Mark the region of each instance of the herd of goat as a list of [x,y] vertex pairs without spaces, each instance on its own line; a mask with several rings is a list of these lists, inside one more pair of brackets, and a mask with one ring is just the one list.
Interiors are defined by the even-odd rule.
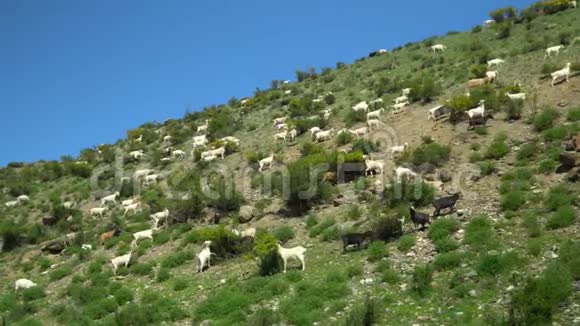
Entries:
[[[312,127],[309,131],[311,139],[316,142],[322,142],[330,140],[334,134],[348,133],[358,139],[385,125],[381,120],[381,114],[386,111],[382,106],[383,99],[379,98],[368,102],[364,101],[352,106],[352,111],[366,111],[366,126],[355,129],[342,129],[336,132],[334,128],[323,130],[319,127]],[[168,223],[169,209],[151,214],[152,228],[133,233],[133,239],[128,253],[111,259],[114,275],[121,266],[127,267],[130,263],[133,251],[140,241],[153,238],[163,225]],[[446,209],[452,212],[458,200],[462,198],[461,192],[453,194],[433,200],[434,213],[430,215],[416,210],[413,206],[409,206],[409,216],[416,229],[423,230]],[[288,123],[288,116],[274,118],[272,126],[276,131],[273,137],[276,142],[281,141],[285,143],[295,142],[299,132]],[[488,70],[483,78],[472,79],[467,82],[467,97],[470,89],[495,82],[499,74],[497,70],[490,70],[506,63],[503,59],[497,58],[487,61]],[[232,136],[219,139],[221,146],[201,152],[200,159],[207,162],[225,158],[227,144],[239,146],[240,140]],[[304,271],[306,248],[301,246],[285,248],[278,244],[277,251],[283,262],[283,271],[286,272],[288,260],[299,260]],[[350,233],[342,235],[343,252],[346,252],[348,246],[354,246],[358,249],[362,248],[365,242],[374,238],[373,230],[360,233]],[[488,114],[485,110],[485,101],[481,100],[476,107],[466,111],[469,129],[486,123]],[[103,217],[112,205],[116,205],[120,196],[119,191],[100,199],[101,206],[88,209],[92,217]],[[196,134],[193,138],[193,157],[198,148],[208,147],[208,135],[210,120],[205,120],[203,124],[197,127]],[[411,103],[412,88],[404,88],[391,106],[392,115],[399,113]],[[197,255],[198,263],[198,273],[210,267],[211,249],[212,241],[205,241]],[[161,180],[163,176],[152,169],[142,169],[134,172],[133,178],[147,185]],[[163,137],[163,143],[168,146],[163,150],[169,156],[161,158],[161,162],[186,158],[186,151],[176,149],[171,146],[172,137],[168,135]],[[376,161],[365,155],[365,175],[383,175],[385,169],[383,161]],[[567,62],[564,67],[550,74],[552,88],[559,79],[568,82],[571,71],[571,63]],[[141,203],[135,199],[127,199],[120,203],[124,215],[137,213],[141,208]],[[419,175],[410,168],[400,166],[393,169],[395,181],[405,178],[415,178]],[[449,113],[449,108],[443,104],[428,110],[428,120],[438,120]],[[112,230],[99,235],[100,244],[104,246],[107,241],[120,235],[122,230],[116,225]],[[259,172],[272,168],[274,161],[274,154],[258,160]],[[37,285],[28,279],[20,279],[15,282],[15,290],[26,289]],[[10,208],[31,199],[26,195],[21,195],[14,200],[4,203],[5,207]],[[254,227],[242,231],[230,230],[237,236],[254,238],[256,233]],[[399,155],[408,149],[408,142],[402,145],[394,146],[390,149],[391,156]],[[545,58],[557,55],[564,46],[559,45],[546,48]],[[148,156],[143,150],[129,151],[128,156],[137,161]],[[514,101],[526,101],[526,94],[522,92],[512,94],[508,92],[505,96]],[[446,51],[447,47],[441,43],[429,47],[434,54]],[[326,109],[310,119],[329,118],[332,113],[332,109]],[[42,223],[49,226],[57,224],[58,220],[52,217],[44,217]],[[63,206],[70,209],[74,206],[74,202],[64,202]],[[92,250],[91,244],[82,244],[82,250]],[[387,53],[386,49],[371,53],[371,56]],[[332,94],[328,93],[313,100],[320,103],[323,97]],[[140,135],[134,142],[143,142],[143,135]],[[442,191],[442,184],[430,182]],[[160,134],[161,130],[155,132]]]

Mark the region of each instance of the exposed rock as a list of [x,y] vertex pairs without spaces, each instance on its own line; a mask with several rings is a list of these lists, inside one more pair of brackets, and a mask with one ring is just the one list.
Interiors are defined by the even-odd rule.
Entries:
[[451,181],[452,179],[451,174],[445,170],[441,170],[440,172],[439,170],[439,178],[442,182],[446,183]]
[[548,250],[544,252],[544,257],[547,258],[551,259],[555,259],[559,257],[556,253],[551,250]]
[[479,296],[479,292],[476,290],[474,289],[469,291],[469,295],[472,297],[477,297]]
[[240,206],[239,219],[240,223],[247,223],[251,221],[255,216],[255,210],[253,206],[242,206],[241,208]]

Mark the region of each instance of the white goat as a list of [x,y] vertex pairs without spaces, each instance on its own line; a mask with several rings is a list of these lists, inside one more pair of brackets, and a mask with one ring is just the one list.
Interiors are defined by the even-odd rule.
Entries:
[[93,250],[93,246],[90,244],[82,244],[81,249],[84,250]]
[[402,90],[402,95],[407,96],[409,95],[412,89],[410,88],[405,88],[403,89]]
[[370,101],[369,105],[370,103],[370,105],[379,104],[379,103],[381,104],[383,103],[383,99],[381,98],[377,98],[377,99]]
[[311,137],[314,137],[315,134],[323,130],[320,127],[316,126],[317,127],[313,127],[309,129],[309,130]]
[[366,101],[361,101],[363,102],[360,102],[354,106],[352,108],[353,111],[358,111],[362,110],[366,112],[368,109],[368,105]]
[[167,143],[171,143],[171,142],[173,138],[172,136],[168,135],[164,137],[163,138],[163,142],[167,144]]
[[144,169],[140,170],[137,170],[135,171],[133,176],[135,179],[139,179],[149,174],[150,174],[155,171],[151,169]]
[[545,56],[544,59],[551,56],[553,54],[559,55],[560,50],[565,47],[563,46],[565,45],[558,45],[556,46],[548,47],[545,52]]
[[274,154],[271,155],[263,159],[259,160],[259,170],[260,172],[264,170],[262,169],[267,166],[269,167],[270,169],[274,161]]
[[101,198],[101,205],[105,205],[110,202],[111,202],[114,204],[116,204],[116,198],[120,196],[120,194],[119,192],[115,192],[114,194]]
[[288,260],[293,259],[300,260],[302,267],[302,271],[306,270],[305,269],[305,256],[306,248],[299,246],[291,248],[285,248],[278,244],[278,252],[281,257],[283,261],[283,272],[286,273],[287,265]]
[[409,100],[408,99],[407,95],[404,95],[400,96],[396,98],[395,99],[394,101],[396,105],[397,104],[404,102]]
[[376,161],[372,160],[365,156],[365,166],[366,164],[365,176],[369,174],[369,171],[373,176],[373,171],[377,170],[379,171],[379,175],[383,175],[384,171],[384,162],[380,161]]
[[209,155],[211,156],[207,156],[203,157],[203,161],[207,162],[211,162],[212,161],[217,160],[217,156],[213,155]]
[[275,126],[277,130],[286,130],[288,129],[288,125],[284,123],[280,123],[282,124],[279,124]]
[[363,136],[369,132],[369,128],[365,127],[363,127],[353,130],[349,130],[350,133],[354,135],[358,140],[359,136]]
[[107,209],[107,207],[98,207],[94,208],[91,208],[90,211],[90,215],[93,216],[98,215],[102,218],[104,213]]
[[256,234],[256,229],[254,228],[248,228],[248,229],[241,231],[239,235],[242,237],[250,237],[254,238]]
[[487,71],[486,74],[486,76],[489,82],[494,82],[496,80],[498,72],[496,71]]
[[124,212],[123,216],[126,216],[127,213],[130,212],[133,214],[136,214],[138,211],[140,207],[140,203],[134,203],[129,205],[128,205],[124,207]]
[[30,200],[29,196],[25,195],[21,195],[19,196],[18,196],[16,200],[19,202],[27,201],[31,201]]
[[392,106],[393,110],[393,114],[398,113],[406,106],[410,104],[408,101],[404,101],[406,102],[399,103]]
[[120,256],[116,257],[111,260],[111,262],[113,266],[114,273],[116,276],[116,272],[119,266],[123,266],[126,268],[127,268],[130,262],[132,253],[132,250],[128,252],[130,253]]
[[148,185],[152,183],[157,182],[162,177],[158,174],[153,174],[145,176],[145,180],[144,181],[146,185]]
[[370,120],[371,118],[375,118],[379,120],[380,120],[380,115],[384,110],[384,108],[383,108],[373,111],[367,113],[367,120]]
[[183,150],[176,150],[174,151],[173,151],[171,155],[176,158],[185,158],[186,154]]
[[334,128],[331,128],[330,130],[318,132],[315,136],[315,139],[317,142],[322,140],[323,141],[330,140],[331,136],[334,131]]
[[442,52],[446,50],[448,48],[445,45],[441,44],[436,44],[430,47],[434,54],[435,53],[438,51]]
[[376,127],[376,129],[379,129],[380,127],[385,125],[384,123],[379,120],[373,119],[369,120],[368,119],[367,123],[369,130],[372,131],[373,127]]
[[209,120],[205,120],[205,123],[202,125],[198,126],[197,130],[197,134],[203,133],[207,133],[208,128],[209,124]]
[[297,136],[297,130],[295,129],[291,129],[293,130],[288,131],[286,136],[288,137],[288,141],[291,142],[295,141],[295,140]]
[[399,181],[400,180],[404,177],[416,178],[417,176],[417,174],[411,170],[407,168],[403,167],[398,167],[394,169],[395,176],[395,180]]
[[210,258],[212,254],[210,248],[211,242],[210,240],[206,241],[202,244],[202,249],[197,256],[199,260],[199,265],[198,272],[200,273],[202,272],[204,267],[207,265],[208,268],[211,267],[210,262]]
[[398,155],[402,153],[406,150],[407,150],[408,146],[409,146],[407,142],[403,145],[395,146],[391,147],[391,155],[393,156]]
[[61,205],[65,208],[70,209],[74,206],[74,202],[70,201],[66,201],[68,202],[65,202]]
[[133,151],[129,153],[129,157],[130,155],[132,158],[137,160],[142,158],[146,156],[143,151],[144,150],[139,150],[137,151]]
[[5,206],[11,208],[9,207],[13,207],[16,206],[19,202],[16,200],[12,200],[14,201],[9,201],[4,203]]
[[554,87],[554,83],[560,78],[565,78],[566,82],[569,82],[569,79],[571,64],[569,61],[564,68],[559,70],[552,73],[551,74],[552,79],[551,86]]
[[514,94],[506,93],[505,95],[511,99],[509,100],[525,100],[526,98],[526,93],[518,93]]
[[136,203],[136,199],[132,198],[131,199],[123,200],[121,203],[122,206],[125,207],[133,204]]
[[275,141],[277,141],[282,140],[285,144],[286,142],[286,138],[287,132],[285,131],[283,132],[277,133],[273,135]]
[[159,226],[159,223],[167,220],[169,216],[169,211],[167,208],[162,211],[151,215],[150,216],[154,222],[154,228],[156,228],[156,230]]
[[222,160],[223,159],[224,159],[226,151],[226,148],[223,146],[219,147],[219,148],[211,150],[204,152],[202,152],[201,157],[203,158],[207,156],[220,156]]
[[470,119],[473,119],[475,117],[479,116],[483,117],[485,113],[485,100],[480,100],[479,105],[478,107],[471,109],[467,111],[467,115],[468,115]]
[[150,239],[153,240],[153,237],[154,231],[158,230],[156,229],[147,229],[149,230],[140,231],[132,234],[134,239],[131,243],[131,248],[135,248],[139,241],[146,239]]
[[445,106],[444,106],[441,105],[431,109],[429,109],[428,118],[428,120],[434,119],[432,120],[437,120],[441,117],[449,112],[449,109]]
[[15,292],[21,289],[27,289],[38,286],[35,283],[27,279],[18,279],[15,283]]
[[487,61],[487,63],[488,67],[497,66],[498,66],[505,63],[505,61],[501,59],[497,58]]
[[281,117],[273,119],[273,127],[274,127],[280,124],[283,124],[288,118],[286,115],[285,117]]

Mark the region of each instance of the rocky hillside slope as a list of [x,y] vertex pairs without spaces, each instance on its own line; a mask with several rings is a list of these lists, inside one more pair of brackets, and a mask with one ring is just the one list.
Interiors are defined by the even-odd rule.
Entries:
[[[143,325],[148,324],[209,325],[454,325],[580,325],[580,245],[578,159],[572,140],[580,130],[580,11],[559,0],[538,4],[515,16],[508,9],[492,13],[496,22],[462,33],[454,32],[365,57],[351,64],[337,63],[336,68],[297,72],[297,82],[272,81],[272,89],[256,91],[253,97],[186,114],[185,118],[145,124],[127,133],[127,139],[83,150],[77,158],[63,157],[59,162],[11,163],[0,171],[0,278],[0,315],[4,325]],[[281,260],[276,254],[277,240],[285,247],[305,246],[305,271],[298,261],[289,261],[287,273],[281,273]],[[369,103],[369,112],[380,108],[380,126],[359,137],[347,132],[367,126],[366,112],[351,109],[363,100]],[[169,215],[152,237],[132,245],[133,233],[153,228],[151,215],[168,209]],[[477,107],[481,99],[490,118],[484,126],[469,127],[465,111]],[[432,200],[460,192],[461,196],[453,210],[435,216]],[[211,240],[211,266],[199,274],[197,255],[204,241]],[[350,246],[344,252],[341,235],[355,232],[369,234],[361,249]],[[276,139],[275,119],[284,117],[297,139]],[[465,91],[468,80],[485,77],[487,70],[497,70],[496,80]],[[430,223],[424,229],[414,225],[410,207],[429,215]],[[550,74],[572,63],[568,82],[558,80],[552,88]],[[384,164],[384,174],[366,173],[365,155]],[[132,252],[130,264],[114,273],[110,259]],[[224,146],[225,159],[203,160],[201,152]],[[395,113],[391,104],[409,87],[408,105]],[[449,113],[436,121],[428,119],[429,110],[443,104]],[[394,180],[395,167],[407,167],[418,176]],[[38,286],[14,292],[14,281],[25,277]],[[309,129],[333,130],[329,139],[316,142]],[[545,48],[565,43],[559,53],[545,59]],[[132,198],[141,205],[127,212],[121,202]],[[196,137],[204,133],[209,143],[192,149]],[[526,93],[524,101],[511,101],[505,93]],[[258,162],[273,154],[272,166],[261,170]],[[242,237],[234,232],[256,228],[255,237]],[[487,61],[500,57],[506,63],[488,69]],[[119,191],[114,203],[103,203],[103,198]],[[444,44],[446,51],[432,52],[431,45]],[[403,152],[392,154],[392,147],[407,144]],[[561,166],[562,157],[575,160],[571,166]],[[92,212],[106,206],[102,216]],[[134,172],[146,170],[142,179]]]

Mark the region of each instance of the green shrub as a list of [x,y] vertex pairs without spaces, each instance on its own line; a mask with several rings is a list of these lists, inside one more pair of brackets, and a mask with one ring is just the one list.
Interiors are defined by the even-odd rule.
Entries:
[[498,136],[500,137],[496,137],[486,150],[484,156],[487,159],[494,159],[496,160],[502,158],[509,153],[509,147],[505,142],[505,138],[502,136]]
[[347,276],[350,278],[357,276],[361,276],[363,273],[363,266],[359,263],[354,263],[348,266],[347,265],[346,272]]
[[506,119],[509,120],[518,120],[521,118],[524,104],[523,106],[524,101],[520,100],[510,100],[503,105],[503,110],[506,114]]
[[576,108],[571,108],[568,112],[567,116],[567,120],[573,122],[580,121],[580,107],[574,107]]
[[436,256],[433,265],[436,270],[448,270],[453,269],[460,266],[462,258],[462,255],[456,252],[447,252],[445,253],[441,253]]
[[553,187],[549,190],[548,194],[544,201],[544,205],[548,210],[552,211],[556,211],[558,208],[572,204],[573,198],[569,190],[566,186],[562,185],[558,185]]
[[542,135],[544,140],[547,142],[563,141],[567,138],[569,133],[567,128],[563,126],[559,126],[561,127],[555,127],[545,130]]
[[439,166],[448,161],[450,156],[451,150],[449,146],[437,144],[438,143],[430,143],[424,144],[414,150],[412,154],[412,160],[413,164],[418,165],[425,163],[429,163],[434,165]]
[[445,217],[446,218],[441,218],[434,221],[431,225],[429,229],[428,236],[432,241],[436,241],[450,237],[453,233],[460,229],[460,225],[458,221],[454,219]]
[[558,111],[554,109],[549,108],[545,108],[545,109],[534,117],[533,122],[534,127],[536,131],[540,132],[548,129],[552,127],[554,123],[554,122],[559,115]]
[[411,204],[417,207],[425,206],[430,204],[434,198],[435,192],[433,186],[422,181],[418,182],[412,180],[404,179],[399,182],[395,182],[386,187],[384,191],[383,196],[389,207],[394,207]]
[[561,262],[565,264],[569,268],[571,275],[575,281],[580,280],[580,258],[577,253],[580,252],[580,241],[574,240],[565,240],[561,245],[559,250],[559,254]]
[[132,290],[126,287],[121,287],[113,291],[112,295],[114,296],[117,303],[120,306],[133,301],[134,297]]
[[0,225],[0,235],[3,241],[4,245],[3,250],[5,251],[9,251],[16,248],[20,245],[23,240],[21,236],[24,232],[21,226],[18,225],[12,221],[8,220],[3,220]]
[[347,214],[347,218],[350,220],[356,221],[357,220],[362,216],[362,212],[359,206],[355,204],[349,207],[346,214]]
[[195,258],[195,257],[194,253],[190,250],[181,250],[169,255],[165,256],[161,263],[161,267],[168,268],[174,268],[182,265]]
[[488,160],[487,161],[479,162],[478,164],[478,168],[479,166],[482,175],[485,176],[490,175],[496,171],[496,165],[494,161]]
[[281,319],[279,312],[266,308],[260,308],[252,315],[248,321],[247,326],[264,326],[275,325],[279,323]]
[[528,240],[527,245],[527,250],[530,255],[536,256],[536,257],[540,255],[544,246],[544,243],[542,239],[536,238]]
[[420,265],[416,266],[412,276],[412,289],[422,297],[426,296],[427,292],[430,290],[433,279],[433,268],[429,265]]
[[345,122],[346,127],[351,127],[358,122],[365,122],[366,120],[366,113],[362,110],[357,111],[351,110],[349,110],[345,117],[344,123]]
[[519,161],[530,159],[532,158],[538,153],[539,149],[536,142],[532,142],[521,145],[516,155],[516,159]]
[[411,235],[404,235],[399,239],[398,248],[399,250],[403,252],[407,252],[408,251],[415,245],[416,241],[415,237]]
[[367,251],[368,261],[374,262],[378,261],[385,257],[387,255],[386,248],[384,242],[380,241],[374,241],[369,244]]
[[46,295],[41,287],[36,286],[31,288],[25,289],[23,291],[23,298],[25,302],[28,302],[36,300],[42,298],[44,298]]
[[381,311],[379,302],[367,296],[362,304],[359,304],[354,307],[349,312],[345,319],[344,324],[346,326],[365,326],[378,324],[379,322]]
[[61,279],[71,274],[73,270],[72,267],[68,266],[64,266],[49,273],[49,277],[50,281],[56,281]]
[[490,218],[484,215],[480,215],[471,219],[465,230],[464,242],[470,245],[471,248],[477,251],[482,251],[493,248],[497,245],[493,228],[492,222]]
[[177,278],[179,279],[175,279],[173,283],[173,290],[176,291],[181,291],[185,289],[189,286],[189,284],[187,280],[183,278]]
[[542,232],[541,226],[535,213],[533,212],[527,212],[524,216],[522,223],[522,224],[526,229],[529,237],[531,238],[535,238],[540,236]]
[[514,294],[512,301],[510,319],[510,324],[517,325],[544,325],[552,323],[552,318],[558,307],[562,303],[573,293],[571,278],[567,269],[563,264],[555,263],[547,267],[539,278],[532,278],[528,279],[525,287]]
[[316,237],[324,231],[332,226],[336,223],[334,219],[330,218],[327,218],[320,223],[315,225],[310,228],[309,236],[312,238]]
[[310,213],[306,219],[306,228],[310,230],[311,229],[318,224],[318,221],[316,216],[311,214]]
[[156,281],[160,283],[165,281],[171,278],[171,276],[170,269],[166,267],[160,267],[157,273]]
[[291,226],[285,225],[277,228],[274,232],[274,236],[279,240],[284,243],[294,238],[295,236],[295,232],[294,230]]
[[439,253],[444,253],[453,251],[459,248],[459,243],[448,236],[447,238],[444,238],[433,241],[436,249]]
[[353,135],[348,132],[342,132],[336,136],[336,143],[338,146],[342,146],[347,144],[353,141],[354,138]]
[[271,233],[262,232],[257,234],[256,239],[254,250],[254,254],[258,259],[259,274],[262,276],[266,276],[273,275],[280,272],[282,268],[281,260],[277,252],[277,240]]
[[360,152],[364,154],[368,154],[379,151],[379,146],[375,143],[373,143],[365,139],[359,139],[354,142],[352,146],[352,152]]
[[553,160],[549,159],[548,159],[540,162],[537,169],[538,173],[547,174],[554,172],[557,166],[557,162]]
[[134,274],[132,275],[146,276],[151,274],[153,270],[153,264],[149,263],[137,263],[139,264],[134,264],[130,266],[129,271],[129,273]]
[[321,240],[327,242],[329,242],[337,240],[340,236],[340,231],[338,227],[334,226],[329,228],[328,228],[322,232],[321,236]]
[[227,320],[233,323],[237,324],[241,321],[237,315],[241,312],[245,311],[249,306],[251,302],[249,297],[238,289],[236,288],[226,288],[222,290],[215,291],[204,301],[201,304],[197,305],[194,312],[195,318],[199,320],[214,319],[218,316],[223,320]]
[[493,277],[507,271],[515,265],[520,260],[516,253],[512,252],[501,255],[497,254],[485,254],[480,257],[477,264],[475,269],[480,275],[485,276]]
[[576,218],[576,211],[573,206],[567,205],[558,208],[552,215],[548,218],[546,226],[550,229],[555,229],[567,227],[571,225],[575,222]]
[[403,234],[402,226],[401,222],[397,216],[393,215],[387,216],[378,216],[373,219],[372,224],[372,229],[376,238],[381,240],[386,241],[397,239]]
[[522,207],[526,202],[527,198],[527,194],[522,191],[514,191],[507,193],[503,194],[501,198],[500,206],[503,211],[516,211]]

